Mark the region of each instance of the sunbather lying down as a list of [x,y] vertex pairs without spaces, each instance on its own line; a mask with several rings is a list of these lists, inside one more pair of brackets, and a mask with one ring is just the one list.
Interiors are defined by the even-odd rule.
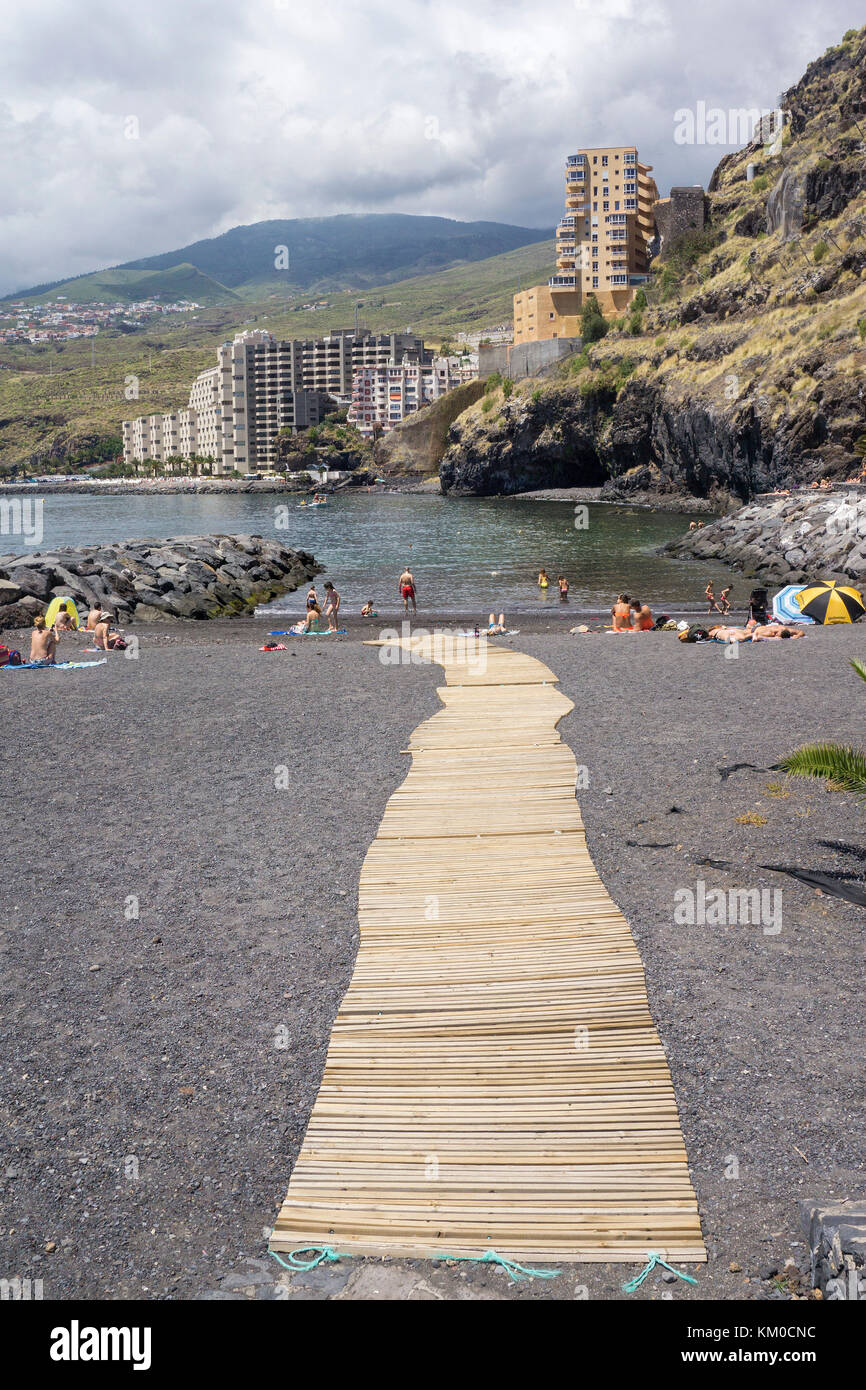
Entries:
[[711,640],[732,643],[741,642],[750,640],[751,635],[748,629],[744,627],[721,625],[716,625],[709,628],[708,633]]
[[779,623],[773,623],[764,625],[754,626],[751,636],[752,641],[789,639],[802,637],[806,634],[799,628]]
[[488,634],[504,633],[508,631],[505,622],[504,613],[499,613],[498,621],[495,621],[494,613],[490,612],[487,630]]

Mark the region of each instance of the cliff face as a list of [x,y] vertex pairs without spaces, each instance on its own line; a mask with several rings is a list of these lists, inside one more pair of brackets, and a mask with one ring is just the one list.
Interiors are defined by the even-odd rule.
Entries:
[[788,122],[775,144],[756,141],[722,160],[709,183],[707,228],[666,249],[665,259],[654,266],[646,306],[613,326],[608,336],[561,366],[558,379],[539,389],[537,382],[519,384],[507,400],[500,387],[455,422],[440,472],[444,491],[503,492],[603,481],[607,497],[627,497],[639,492],[742,501],[767,488],[830,477],[841,481],[861,474],[866,443],[866,136],[866,30],[860,30],[823,56],[782,100]]

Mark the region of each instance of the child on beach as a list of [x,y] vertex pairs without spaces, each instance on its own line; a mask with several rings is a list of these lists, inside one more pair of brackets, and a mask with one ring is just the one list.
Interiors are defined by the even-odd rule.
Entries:
[[539,573],[537,583],[540,588],[546,590],[549,585],[549,580],[545,569],[542,568]]
[[374,617],[378,616],[373,607],[373,600],[368,600],[362,608],[361,613],[361,617]]
[[714,581],[710,580],[707,585],[705,591],[705,596],[708,602],[708,613],[718,612],[724,615],[725,611],[720,605],[716,599],[714,593]]
[[564,602],[568,601],[569,584],[567,579],[565,576],[559,575],[557,581],[559,589],[559,593],[560,601]]
[[727,585],[721,592],[720,596],[721,610],[724,616],[728,616],[731,610],[730,597],[734,585]]

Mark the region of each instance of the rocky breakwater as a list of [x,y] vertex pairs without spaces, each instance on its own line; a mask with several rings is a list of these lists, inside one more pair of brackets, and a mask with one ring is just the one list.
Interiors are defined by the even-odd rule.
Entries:
[[44,612],[53,597],[69,594],[80,608],[96,604],[113,613],[119,622],[149,622],[241,616],[304,583],[322,570],[311,555],[257,535],[217,536],[135,540],[113,544],[58,549],[53,552],[0,556],[0,629],[28,626],[36,614]]
[[820,579],[834,579],[860,586],[866,583],[866,488],[852,486],[823,491],[796,492],[788,496],[767,496],[698,530],[691,531],[664,547],[668,553],[705,560],[719,560],[764,580],[796,583]]

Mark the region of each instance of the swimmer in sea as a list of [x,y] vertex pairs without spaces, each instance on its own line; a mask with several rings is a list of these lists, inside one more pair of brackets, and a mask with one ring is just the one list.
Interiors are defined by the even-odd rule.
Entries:
[[545,569],[542,568],[539,573],[537,582],[539,587],[543,589],[547,589],[549,585],[549,580]]
[[568,601],[569,586],[567,578],[561,574],[557,581],[559,589],[559,593],[560,601],[564,602]]

